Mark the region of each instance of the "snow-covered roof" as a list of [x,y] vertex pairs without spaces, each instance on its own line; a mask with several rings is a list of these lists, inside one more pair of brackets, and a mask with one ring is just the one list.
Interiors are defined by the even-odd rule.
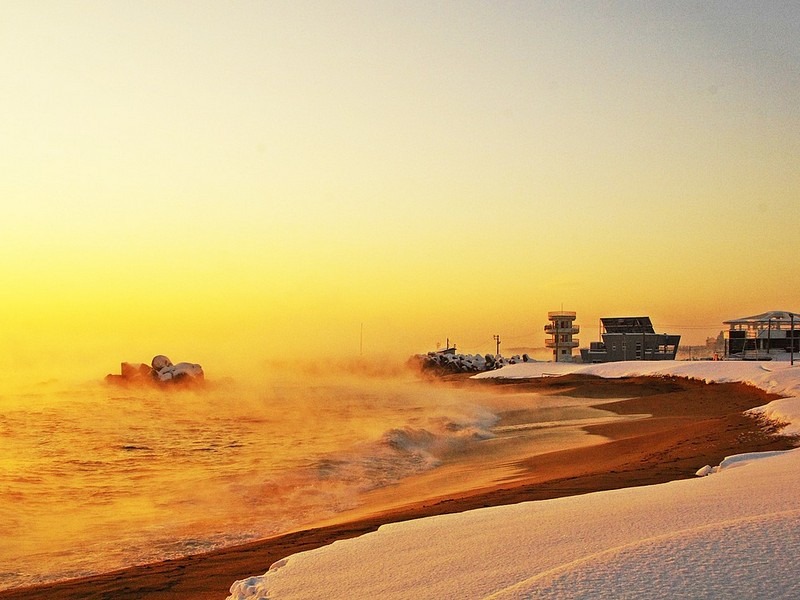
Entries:
[[758,315],[725,321],[724,324],[732,325],[735,324],[748,324],[767,323],[770,321],[781,321],[790,322],[793,318],[798,324],[798,328],[800,328],[800,314],[786,311],[769,311]]

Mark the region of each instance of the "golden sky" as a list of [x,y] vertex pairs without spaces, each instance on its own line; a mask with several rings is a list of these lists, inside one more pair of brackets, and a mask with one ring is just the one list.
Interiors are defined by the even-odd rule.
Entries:
[[599,316],[651,315],[656,327],[698,344],[722,329],[724,320],[771,310],[799,310],[800,282],[796,258],[800,138],[800,9],[791,3],[697,2],[316,2],[50,1],[6,0],[0,21],[0,192],[2,207],[0,322],[2,368],[79,358],[88,371],[106,372],[123,360],[148,361],[155,353],[202,363],[208,373],[229,369],[238,359],[307,353],[409,356],[452,340],[465,352],[491,352],[498,333],[508,346],[542,346],[548,310],[576,310],[583,346],[596,339]]

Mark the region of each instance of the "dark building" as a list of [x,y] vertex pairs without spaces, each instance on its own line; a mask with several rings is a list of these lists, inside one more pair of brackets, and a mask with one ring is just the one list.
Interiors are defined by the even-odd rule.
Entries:
[[736,357],[748,357],[756,355],[767,355],[785,352],[800,352],[800,314],[784,311],[771,311],[756,315],[723,322],[730,327],[726,334],[726,355]]
[[618,317],[601,319],[601,333],[602,341],[591,343],[589,349],[583,348],[580,351],[583,363],[597,363],[636,360],[675,360],[681,335],[665,334],[657,334],[654,329],[649,317],[644,317]]

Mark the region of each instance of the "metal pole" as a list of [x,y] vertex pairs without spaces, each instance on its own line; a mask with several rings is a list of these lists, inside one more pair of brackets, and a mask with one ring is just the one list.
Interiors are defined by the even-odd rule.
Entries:
[[770,318],[768,321],[768,328],[767,349],[767,355],[770,355],[771,349],[771,323],[772,319]]
[[794,330],[794,313],[791,313],[791,342],[790,361],[790,365],[793,366],[794,362],[794,345],[795,341]]
[[555,326],[555,362],[560,362],[560,353],[559,355],[560,349],[559,347],[560,343],[560,321],[557,319],[553,322]]

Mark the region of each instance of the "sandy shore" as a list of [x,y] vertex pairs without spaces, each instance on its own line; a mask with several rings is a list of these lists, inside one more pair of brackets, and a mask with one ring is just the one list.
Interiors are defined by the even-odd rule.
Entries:
[[519,464],[519,477],[486,488],[466,490],[448,497],[419,501],[399,509],[363,517],[343,516],[341,522],[204,554],[46,586],[0,592],[0,599],[154,599],[224,600],[233,581],[265,572],[271,563],[288,555],[375,530],[380,524],[484,507],[619,488],[653,484],[690,477],[703,465],[717,465],[727,454],[793,448],[793,439],[773,435],[754,419],[741,413],[777,397],[743,384],[708,384],[676,378],[640,378],[604,379],[582,376],[566,376],[521,382],[471,381],[458,380],[456,385],[492,385],[500,393],[529,389],[541,393],[597,398],[599,402],[612,398],[631,398],[601,406],[620,414],[650,414],[650,418],[589,427],[590,432],[609,438],[600,445],[540,455]]

